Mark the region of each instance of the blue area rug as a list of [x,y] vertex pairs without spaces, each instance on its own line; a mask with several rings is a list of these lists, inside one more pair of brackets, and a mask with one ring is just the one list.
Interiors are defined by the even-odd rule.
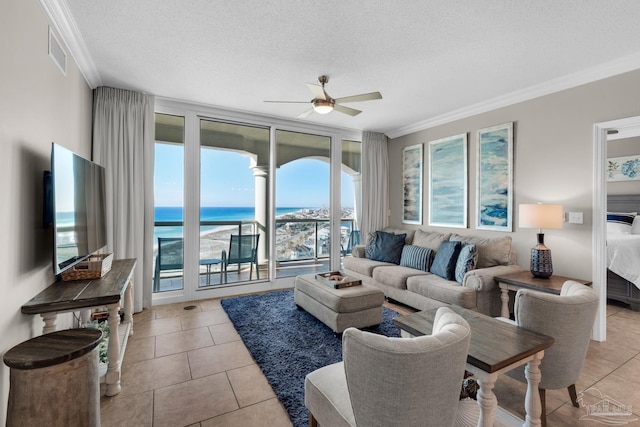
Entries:
[[[319,368],[342,360],[342,350],[341,339],[334,334],[332,330],[303,310],[298,310],[294,302],[293,290],[285,290],[233,298],[223,299],[221,303],[252,356],[261,368],[278,397],[286,409],[292,422],[295,427],[303,427],[308,425],[308,414],[304,404],[304,379],[307,374]],[[379,327],[368,328],[364,330],[388,336],[400,337],[400,331],[391,320],[400,314],[383,306],[383,321]]]

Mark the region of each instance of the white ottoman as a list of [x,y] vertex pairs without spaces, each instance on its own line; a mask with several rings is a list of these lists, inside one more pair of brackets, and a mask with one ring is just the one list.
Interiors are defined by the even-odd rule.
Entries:
[[311,314],[330,328],[337,334],[341,333],[349,327],[363,328],[380,324],[382,320],[382,306],[384,302],[384,293],[378,289],[364,285],[348,287],[341,289],[335,289],[315,279],[315,275],[296,276],[295,283],[294,298],[296,305]]

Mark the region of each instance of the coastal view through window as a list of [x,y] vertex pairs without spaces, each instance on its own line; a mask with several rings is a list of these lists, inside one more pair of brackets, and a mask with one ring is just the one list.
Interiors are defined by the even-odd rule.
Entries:
[[[301,274],[307,266],[314,269],[307,272],[328,271],[331,251],[330,215],[331,137],[279,130],[275,131],[276,163],[274,196],[269,196],[270,130],[264,127],[202,119],[199,128],[200,200],[198,288],[227,285],[261,279],[269,279],[269,228],[275,227],[275,252],[276,278]],[[184,214],[185,159],[184,154],[184,117],[156,114],[155,198],[155,252],[154,292],[183,289],[183,264]],[[342,156],[341,187],[340,256],[348,256],[358,225],[355,192],[359,193],[360,143],[356,141],[341,141]],[[249,258],[240,263],[232,263],[231,236],[256,236],[248,250]],[[174,240],[168,248],[158,246],[158,237]],[[270,220],[270,197],[275,197],[275,218]],[[164,262],[163,255],[172,255],[174,259]]]

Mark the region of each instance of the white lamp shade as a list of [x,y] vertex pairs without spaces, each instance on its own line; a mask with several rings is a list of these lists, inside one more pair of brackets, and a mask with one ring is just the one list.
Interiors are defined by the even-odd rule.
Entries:
[[553,229],[561,229],[564,221],[564,215],[563,206],[558,204],[519,204],[519,227],[524,228]]

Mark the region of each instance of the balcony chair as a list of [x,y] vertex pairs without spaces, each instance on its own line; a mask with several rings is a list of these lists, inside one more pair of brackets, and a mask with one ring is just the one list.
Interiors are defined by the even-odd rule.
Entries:
[[164,238],[158,237],[158,246],[155,264],[153,287],[154,292],[159,292],[160,272],[164,270],[183,270],[183,238]]
[[413,338],[391,338],[350,328],[343,332],[343,362],[326,366],[309,373],[305,379],[305,404],[309,411],[309,426],[398,426],[454,426],[471,335],[469,325],[463,318],[448,308],[443,307],[438,310],[434,320],[433,335]]
[[238,264],[238,273],[242,263],[250,263],[250,271],[249,280],[251,280],[254,264],[256,269],[257,279],[259,279],[258,257],[257,253],[258,249],[259,234],[249,234],[245,235],[231,235],[231,236],[228,254],[224,249],[222,252],[222,261],[221,266],[224,279],[224,283],[227,283],[227,273],[229,264]]
[[[514,305],[515,313],[515,322],[519,326],[553,337],[555,342],[545,353],[540,365],[542,376],[539,388],[542,407],[541,419],[542,425],[546,426],[545,390],[567,388],[573,406],[578,407],[575,384],[578,379],[586,356],[599,299],[597,292],[589,287],[574,281],[566,281],[562,287],[560,295],[551,294],[527,289],[522,289],[517,292]],[[526,383],[523,368],[508,372],[509,376]]]
[[352,251],[353,246],[359,245],[360,243],[360,230],[352,230],[350,233],[346,248],[344,248],[341,244],[341,256],[343,257],[351,253]]

